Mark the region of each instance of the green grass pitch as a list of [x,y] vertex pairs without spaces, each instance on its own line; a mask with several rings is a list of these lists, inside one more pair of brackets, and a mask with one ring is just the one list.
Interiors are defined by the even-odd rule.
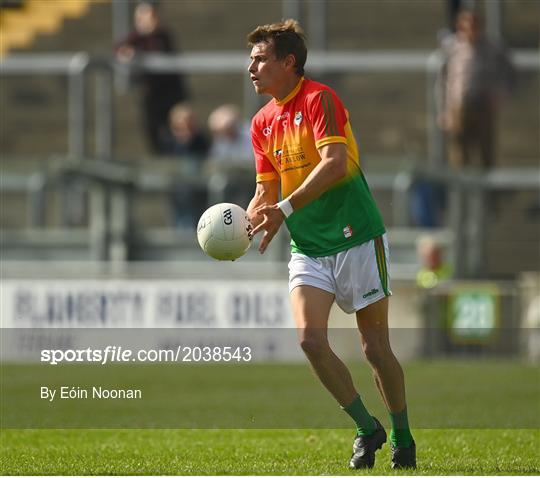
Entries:
[[[70,366],[60,369],[43,366],[3,364],[2,369],[0,456],[0,473],[4,475],[80,475],[93,474],[210,475],[303,475],[392,474],[388,442],[378,454],[375,468],[369,472],[349,471],[347,467],[353,436],[349,420],[319,384],[306,364],[253,364],[252,368],[144,366],[113,370],[106,367]],[[536,475],[540,473],[540,400],[540,372],[537,366],[515,362],[455,360],[405,363],[410,415],[418,451],[418,471],[400,474],[445,475]],[[37,384],[74,383],[79,379],[94,383],[120,380],[119,375],[127,384],[136,383],[148,389],[148,401],[104,405],[90,401],[48,405],[33,396]],[[388,427],[388,419],[376,393],[366,364],[354,364],[351,369],[368,407]],[[47,426],[65,422],[67,429],[23,429],[41,418]],[[132,417],[142,420],[138,429],[122,429]],[[244,421],[249,414],[256,419],[245,426],[229,426]],[[182,411],[191,413],[186,419],[175,419]]]
[[[85,475],[90,474],[211,475],[294,475],[399,474],[392,471],[389,464],[390,454],[388,445],[378,452],[375,468],[368,472],[351,471],[347,469],[352,436],[350,430],[10,430],[2,432],[1,463],[1,474]],[[401,474],[445,475],[466,474],[491,475],[535,475],[540,471],[538,453],[540,444],[538,430],[416,430],[414,434],[418,447],[418,471],[408,471]]]

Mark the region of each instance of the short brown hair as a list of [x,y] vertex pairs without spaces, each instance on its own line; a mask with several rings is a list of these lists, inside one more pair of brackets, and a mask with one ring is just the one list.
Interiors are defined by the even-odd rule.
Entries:
[[304,68],[307,58],[307,50],[305,42],[306,37],[297,20],[289,19],[278,23],[259,26],[247,36],[248,46],[252,47],[257,43],[273,41],[274,49],[277,58],[282,59],[291,54],[295,57],[296,63],[296,73],[301,76],[304,74]]

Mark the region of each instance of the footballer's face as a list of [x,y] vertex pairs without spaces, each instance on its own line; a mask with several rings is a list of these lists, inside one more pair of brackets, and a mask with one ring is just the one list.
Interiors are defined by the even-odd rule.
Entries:
[[287,61],[278,59],[275,56],[273,44],[268,42],[260,42],[253,46],[250,57],[251,60],[248,68],[256,93],[261,94],[269,94],[276,97],[282,88],[288,72]]

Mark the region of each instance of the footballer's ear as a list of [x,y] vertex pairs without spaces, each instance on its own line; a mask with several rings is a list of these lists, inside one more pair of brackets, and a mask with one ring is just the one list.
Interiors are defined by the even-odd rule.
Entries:
[[292,54],[288,54],[284,59],[284,64],[286,68],[290,68],[295,69],[296,67],[296,59],[294,55]]

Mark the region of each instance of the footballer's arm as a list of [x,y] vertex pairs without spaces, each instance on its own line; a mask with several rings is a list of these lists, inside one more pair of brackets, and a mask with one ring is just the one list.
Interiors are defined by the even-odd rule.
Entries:
[[257,182],[254,196],[250,202],[247,209],[247,214],[250,219],[253,226],[255,227],[263,221],[263,216],[257,213],[257,209],[261,207],[276,204],[279,196],[279,181],[276,180]]
[[[304,181],[288,198],[294,211],[303,207],[320,196],[335,184],[347,176],[347,146],[343,143],[331,143],[318,149],[321,160]],[[284,214],[277,204],[277,190],[276,192],[276,200],[252,210],[252,214],[258,218],[252,234],[256,234],[261,230],[265,231],[259,245],[259,251],[263,253],[283,222]]]
[[345,178],[347,174],[347,146],[343,143],[330,143],[319,148],[318,150],[321,157],[319,164],[315,167],[304,181],[288,198],[294,210],[300,209],[319,197],[331,187],[339,181]]

